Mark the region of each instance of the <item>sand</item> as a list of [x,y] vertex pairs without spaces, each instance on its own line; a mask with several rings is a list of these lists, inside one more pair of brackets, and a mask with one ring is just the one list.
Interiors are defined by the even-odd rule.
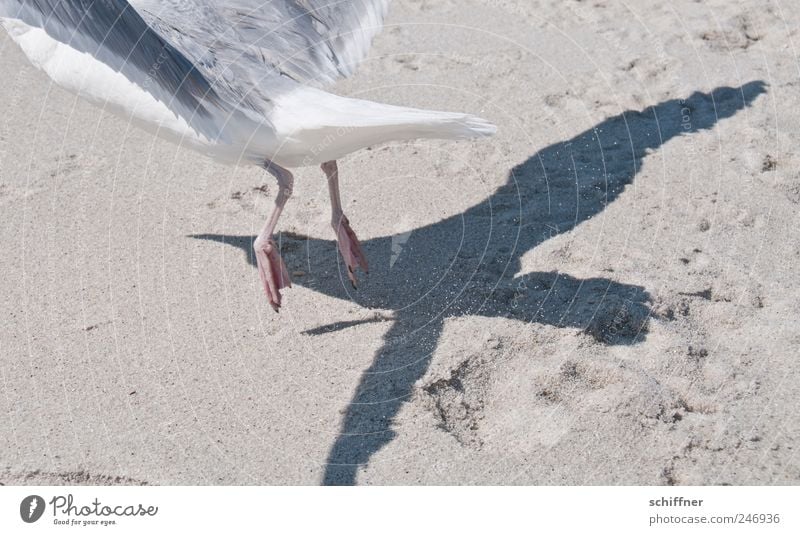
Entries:
[[494,0],[404,0],[394,2],[386,26],[357,75],[335,86],[336,93],[386,102],[478,114],[499,125],[496,138],[469,142],[410,142],[370,148],[339,161],[345,209],[368,254],[372,273],[351,289],[335,251],[325,182],[319,168],[297,169],[295,192],[279,225],[281,249],[295,281],[276,315],[262,294],[249,250],[278,190],[271,176],[255,168],[230,168],[149,135],[61,90],[30,65],[4,33],[0,45],[0,484],[30,484],[798,484],[800,420],[799,304],[800,110],[797,51],[800,14],[792,2],[641,2]]

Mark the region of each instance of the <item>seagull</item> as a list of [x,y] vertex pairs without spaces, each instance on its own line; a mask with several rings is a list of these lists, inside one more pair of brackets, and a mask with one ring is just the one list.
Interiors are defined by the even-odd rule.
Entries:
[[497,129],[491,122],[467,114],[416,109],[339,96],[322,88],[350,75],[365,56],[387,13],[389,0],[0,0],[0,22],[33,65],[42,70],[58,85],[160,137],[181,144],[228,165],[258,165],[277,178],[278,189],[273,210],[253,244],[259,277],[268,301],[276,312],[281,307],[281,290],[291,286],[289,274],[272,237],[282,211],[293,190],[293,176],[289,168],[319,165],[327,180],[331,205],[331,224],[351,283],[356,286],[356,269],[369,273],[367,258],[342,208],[337,160],[357,150],[387,142],[429,138],[456,140],[491,136]]

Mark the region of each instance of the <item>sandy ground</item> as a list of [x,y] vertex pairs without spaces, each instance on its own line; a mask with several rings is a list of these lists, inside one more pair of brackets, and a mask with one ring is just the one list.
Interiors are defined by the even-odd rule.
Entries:
[[268,308],[248,251],[278,189],[269,175],[254,168],[230,169],[144,133],[51,85],[2,33],[0,49],[0,484],[82,483],[161,484],[787,484],[800,482],[799,254],[800,112],[797,45],[800,11],[791,1],[634,2],[555,0],[404,0],[394,2],[387,24],[357,76],[335,87],[338,93],[400,104],[481,114],[500,127],[490,141],[402,143],[355,153],[340,163],[347,214],[365,246],[372,270],[355,292],[345,281],[330,228],[326,185],[319,168],[298,169],[295,191],[280,225],[282,251],[295,281],[280,315]]

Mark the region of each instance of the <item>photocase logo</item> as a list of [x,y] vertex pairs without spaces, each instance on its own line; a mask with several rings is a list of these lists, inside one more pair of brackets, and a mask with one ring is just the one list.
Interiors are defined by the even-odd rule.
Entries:
[[23,521],[27,523],[33,523],[40,519],[45,509],[45,502],[43,498],[37,495],[32,495],[23,499],[20,505],[20,515]]

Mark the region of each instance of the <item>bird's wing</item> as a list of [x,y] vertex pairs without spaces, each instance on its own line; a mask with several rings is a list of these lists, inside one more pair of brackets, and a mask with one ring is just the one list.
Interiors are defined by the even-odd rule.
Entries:
[[206,107],[220,103],[218,97],[208,81],[186,56],[149,26],[139,13],[126,0],[0,0],[0,16],[18,19],[35,28],[41,28],[52,38],[81,52],[89,54],[120,72],[130,80],[158,95],[163,100],[168,100],[182,109],[185,114],[195,117],[207,114]]
[[206,117],[228,116],[231,111],[243,112],[256,122],[267,123],[276,98],[295,89],[299,83],[327,83],[352,73],[358,61],[365,56],[372,38],[378,32],[389,0],[0,0],[0,16],[20,19],[30,26],[44,29],[51,37],[102,61],[154,95],[195,128],[210,137],[216,136],[215,121],[204,121]]
[[223,69],[240,62],[240,69],[277,72],[298,82],[324,84],[353,73],[357,65],[366,55],[373,38],[380,30],[390,0],[129,0],[146,21],[175,42],[178,48],[199,63],[221,62]]

